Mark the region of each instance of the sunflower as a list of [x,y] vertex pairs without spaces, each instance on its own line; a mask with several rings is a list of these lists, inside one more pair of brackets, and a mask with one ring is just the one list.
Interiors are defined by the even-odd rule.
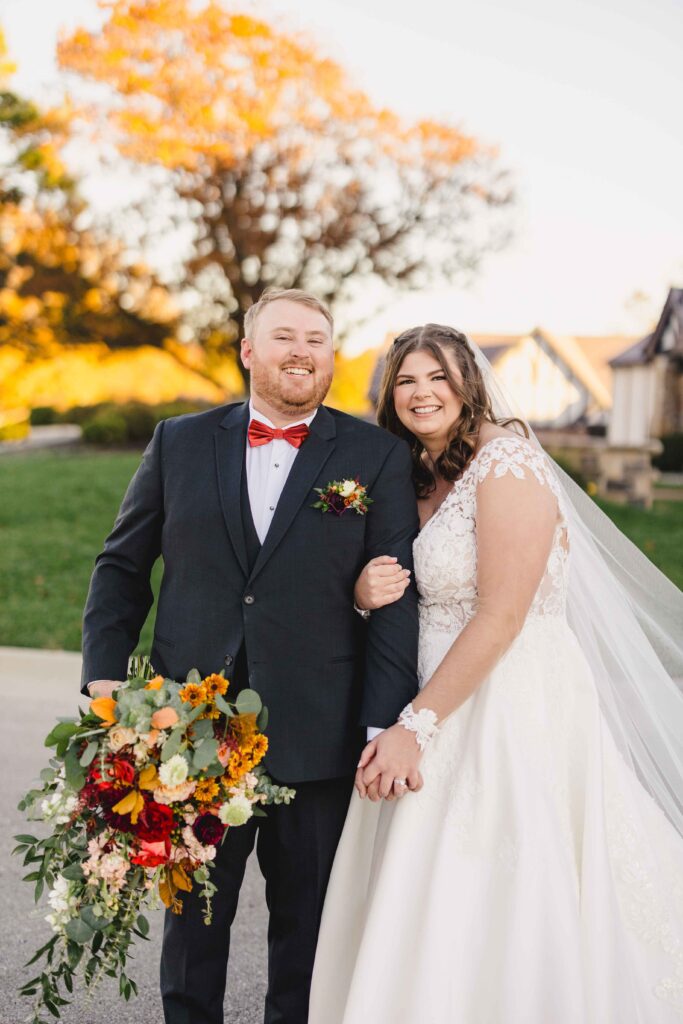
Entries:
[[227,680],[222,676],[218,674],[212,674],[205,679],[203,685],[206,696],[210,699],[217,694],[225,695],[229,684]]
[[206,695],[203,686],[195,683],[188,683],[178,692],[182,700],[194,707],[204,702],[206,698]]
[[214,778],[208,778],[206,779],[201,779],[197,781],[194,796],[197,801],[201,803],[210,803],[219,795],[219,786],[217,782]]

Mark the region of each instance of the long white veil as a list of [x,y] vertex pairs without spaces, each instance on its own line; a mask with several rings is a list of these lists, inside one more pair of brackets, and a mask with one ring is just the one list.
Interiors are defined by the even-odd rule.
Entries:
[[[683,593],[628,540],[583,490],[551,458],[564,498],[570,548],[568,598],[568,619],[592,670],[602,710],[621,755],[683,837]],[[467,340],[483,375],[496,418],[526,418],[509,397],[488,360],[474,342]],[[542,447],[530,427],[530,441]]]

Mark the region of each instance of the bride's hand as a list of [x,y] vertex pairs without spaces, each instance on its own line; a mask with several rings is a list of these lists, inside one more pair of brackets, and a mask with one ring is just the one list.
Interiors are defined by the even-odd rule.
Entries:
[[354,590],[354,600],[359,608],[369,610],[375,610],[400,599],[410,583],[410,570],[402,568],[395,557],[389,556],[380,556],[371,560],[362,571],[356,583]]

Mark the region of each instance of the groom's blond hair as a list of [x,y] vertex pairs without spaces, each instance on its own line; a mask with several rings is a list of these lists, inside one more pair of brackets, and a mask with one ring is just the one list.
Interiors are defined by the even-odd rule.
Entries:
[[331,334],[334,330],[334,323],[332,315],[326,304],[312,294],[299,289],[287,289],[269,288],[264,291],[259,300],[248,309],[244,318],[244,337],[251,337],[257,319],[259,315],[267,305],[275,301],[284,300],[297,303],[313,309],[322,314],[329,324]]

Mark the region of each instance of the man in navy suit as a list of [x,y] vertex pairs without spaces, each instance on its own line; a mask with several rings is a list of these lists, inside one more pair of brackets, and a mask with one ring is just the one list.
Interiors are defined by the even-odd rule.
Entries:
[[[231,926],[248,856],[255,846],[265,881],[269,915],[269,964],[265,1024],[306,1024],[311,973],[325,892],[366,733],[389,726],[416,693],[417,615],[415,587],[365,620],[354,612],[353,591],[358,574],[370,558],[393,554],[401,566],[412,568],[412,544],[418,524],[408,445],[379,428],[322,405],[333,378],[333,319],[324,304],[305,292],[269,291],[247,313],[241,358],[251,374],[251,400],[160,423],[127,490],[116,523],[96,561],[83,621],[83,693],[107,695],[120,684],[152,603],[150,573],[159,555],[164,565],[151,658],[157,673],[182,680],[193,666],[205,675],[225,666],[232,696],[248,685],[259,692],[270,711],[266,765],[275,781],[298,791],[292,804],[268,807],[267,816],[229,830],[212,873],[218,888],[212,925],[204,925],[198,898],[186,894],[182,915],[167,913],[161,967],[162,994],[166,1024],[221,1024]],[[312,507],[329,482],[357,478],[373,501],[365,515],[350,509],[339,515]]]

